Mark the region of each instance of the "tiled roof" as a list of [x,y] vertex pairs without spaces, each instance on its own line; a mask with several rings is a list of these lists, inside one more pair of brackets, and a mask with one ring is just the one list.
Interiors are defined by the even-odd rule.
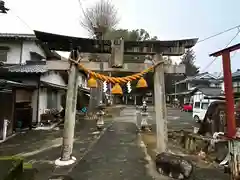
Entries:
[[48,71],[47,66],[45,65],[17,65],[15,66],[9,67],[8,70],[10,72],[28,73],[44,73]]
[[66,90],[67,88],[67,86],[61,85],[56,84],[44,81],[41,81],[41,85],[44,86],[51,87],[57,89],[62,89]]
[[[187,77],[183,80],[177,82],[174,84],[179,84],[188,82],[194,80],[204,80],[202,81],[206,80],[209,81],[214,80],[218,80],[218,78],[211,74],[207,72],[203,73],[201,73],[194,76],[189,76]],[[211,78],[205,77],[203,76],[209,76],[213,78]]]
[[198,87],[200,88],[196,88],[192,91],[195,92],[198,90],[201,91],[204,95],[211,96],[219,96],[223,93],[222,92],[221,88],[217,88],[203,87]]
[[232,73],[232,77],[239,77],[240,75],[240,70],[235,71],[237,72]]
[[[238,70],[233,73],[232,74],[232,78],[239,78],[240,76],[240,70]],[[224,75],[223,77],[222,75],[219,79],[219,80],[223,80]]]
[[3,38],[10,39],[24,39],[33,40],[37,40],[36,36],[33,34],[23,34],[9,33],[0,33],[0,39],[5,39]]
[[0,79],[0,85],[1,89],[3,87],[9,86],[22,87],[30,86],[31,85],[24,84],[19,82],[7,80],[5,79]]

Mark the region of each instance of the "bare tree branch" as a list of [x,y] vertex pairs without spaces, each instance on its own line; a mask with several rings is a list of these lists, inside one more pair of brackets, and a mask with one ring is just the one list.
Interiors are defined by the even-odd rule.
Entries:
[[118,24],[119,20],[117,14],[117,10],[110,0],[101,0],[95,4],[91,7],[87,9],[86,10],[83,14],[84,16],[81,22],[81,25],[87,30],[92,34],[90,35],[95,35],[98,33],[102,33],[100,34],[104,36],[104,34],[110,29],[112,29]]

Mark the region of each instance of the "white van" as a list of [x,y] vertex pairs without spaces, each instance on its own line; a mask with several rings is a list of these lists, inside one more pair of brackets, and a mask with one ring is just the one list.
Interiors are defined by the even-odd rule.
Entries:
[[203,100],[194,102],[193,105],[193,111],[192,116],[194,121],[195,120],[197,122],[201,122],[204,118],[207,111],[208,107],[209,106],[211,102],[215,101],[216,100],[204,99]]

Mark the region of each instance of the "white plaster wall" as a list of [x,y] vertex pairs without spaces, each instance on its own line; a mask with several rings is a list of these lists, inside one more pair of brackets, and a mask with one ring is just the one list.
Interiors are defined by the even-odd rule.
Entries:
[[218,86],[214,83],[210,83],[210,87],[216,87]]
[[[40,78],[42,82],[43,81],[59,85],[65,86],[66,84],[61,76],[57,73],[53,71],[53,72],[43,74]],[[40,123],[40,118],[41,114],[43,114],[47,108],[47,90],[46,88],[42,88],[40,89],[39,98],[39,107],[38,120]],[[32,119],[34,123],[35,122],[37,121],[36,118],[37,100],[37,90],[35,90],[32,97],[32,105],[33,111],[33,115]],[[63,95],[63,91],[59,90],[57,94],[58,103],[56,108],[60,108],[61,102],[61,96]]]
[[60,74],[53,71],[46,73],[41,76],[40,79],[42,81],[58,85],[65,86],[66,86],[66,84],[64,80],[63,79]]
[[192,90],[195,89],[194,85],[193,87],[191,83],[187,83],[187,88],[188,90]]
[[47,95],[46,91],[47,92],[45,88],[41,88],[43,89],[40,89],[39,96],[39,102],[38,119],[36,117],[37,110],[36,112],[37,106],[37,95],[38,93],[36,89],[33,93],[32,100],[32,107],[33,111],[32,116],[32,122],[40,122],[40,115],[43,114],[47,106]]
[[204,100],[204,94],[202,92],[198,91],[193,95],[193,102],[198,102],[202,100],[203,98]]
[[10,64],[16,64],[20,63],[21,46],[21,43],[19,42],[14,42],[4,43],[0,42],[0,46],[6,46],[10,48],[8,53],[7,56],[7,63]]
[[33,41],[24,41],[23,44],[22,60],[22,63],[24,63],[28,60],[31,60],[30,53],[31,52],[35,52],[43,56],[44,58],[45,56],[44,51],[42,50],[40,46],[39,46]]
[[20,62],[21,50],[22,48],[22,63],[24,63],[28,60],[30,60],[30,51],[35,52],[45,57],[44,51],[42,50],[40,46],[39,46],[33,41],[23,41],[23,45],[22,46],[20,41],[11,41],[8,43],[3,42],[5,43],[0,42],[0,46],[6,46],[10,48],[7,57],[7,64],[19,64]]
[[46,108],[47,108],[47,89],[45,88],[41,88],[39,96],[39,121],[40,119],[40,115],[44,113]]
[[224,83],[223,81],[220,85],[222,91],[225,91],[224,84]]
[[87,79],[83,74],[79,73],[78,80],[78,86],[88,89],[89,89],[87,86]]

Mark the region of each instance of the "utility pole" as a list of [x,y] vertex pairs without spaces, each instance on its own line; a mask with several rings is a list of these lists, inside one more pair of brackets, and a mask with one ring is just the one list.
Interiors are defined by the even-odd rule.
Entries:
[[[98,82],[99,86],[98,89],[99,87],[98,94],[98,105],[101,104],[102,104],[103,100],[103,82],[99,80]],[[97,32],[96,31],[96,35],[97,39],[102,40],[103,40],[103,32],[101,31]],[[100,58],[100,72],[102,73],[104,70],[104,64],[101,57]],[[101,48],[102,49],[103,49],[103,41],[101,41],[102,44],[100,44]]]
[[[157,151],[158,153],[165,152],[167,148],[168,135],[167,132],[167,118],[166,105],[165,92],[164,73],[164,63],[165,62],[161,63],[156,67],[155,66],[154,75],[154,94],[155,108],[155,112],[157,137]],[[154,57],[154,60],[156,63],[162,60],[163,60],[162,55],[158,54],[157,53]]]
[[[77,94],[78,88],[78,68],[76,64],[71,63],[70,68],[68,81],[67,96],[66,100],[65,119],[64,124],[63,139],[62,150],[60,159],[59,159],[54,162],[58,165],[68,165],[73,163],[76,159],[72,157],[72,153],[74,138],[74,134],[76,115]],[[76,60],[77,54],[77,53],[74,49],[71,53],[71,55],[72,59]]]

